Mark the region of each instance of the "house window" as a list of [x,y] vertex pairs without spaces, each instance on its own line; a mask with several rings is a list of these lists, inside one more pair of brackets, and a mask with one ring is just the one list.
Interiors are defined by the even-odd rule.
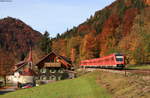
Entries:
[[46,73],[47,69],[45,68],[41,68],[40,71],[42,73]]

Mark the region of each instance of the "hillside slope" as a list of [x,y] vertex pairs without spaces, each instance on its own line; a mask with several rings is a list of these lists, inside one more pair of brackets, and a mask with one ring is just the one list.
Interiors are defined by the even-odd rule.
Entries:
[[12,65],[18,61],[23,60],[25,56],[26,56],[29,51],[29,48],[31,45],[34,50],[35,46],[36,48],[39,41],[42,37],[42,34],[39,32],[34,30],[29,26],[22,21],[21,20],[10,17],[6,17],[8,18],[0,19],[0,57],[1,55],[0,62],[0,70],[5,69],[11,70],[10,69],[11,65]]
[[[78,26],[71,29],[56,38],[53,42],[53,49],[61,54],[69,56],[73,59],[75,58],[77,60],[74,62],[79,62],[80,60],[94,58],[101,56],[103,56],[116,52],[120,52],[126,55],[127,61],[127,63],[133,64],[144,63],[150,63],[150,31],[149,26],[150,28],[150,4],[149,0],[116,0],[115,2],[101,10],[96,12],[94,16],[92,16],[83,23]],[[62,43],[59,45],[57,44]]]

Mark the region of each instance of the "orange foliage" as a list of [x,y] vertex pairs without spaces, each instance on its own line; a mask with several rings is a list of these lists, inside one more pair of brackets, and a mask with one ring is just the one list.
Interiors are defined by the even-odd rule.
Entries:
[[125,5],[128,7],[132,5],[132,0],[125,0]]
[[11,71],[10,68],[11,70],[12,65],[14,65],[14,61],[15,62],[13,57],[12,54],[9,53],[5,51],[4,53],[4,50],[0,50],[0,57],[1,55],[0,62],[0,75],[4,75]]
[[104,55],[108,49],[106,42],[108,41],[110,35],[114,35],[112,34],[115,33],[115,29],[119,26],[120,22],[118,15],[114,14],[115,15],[111,15],[105,23],[104,26],[102,33],[100,35],[100,39],[99,37],[101,45],[102,52],[101,50],[101,55]]
[[146,4],[150,6],[150,0],[144,0],[145,4]]
[[125,15],[123,21],[123,32],[125,35],[129,33],[131,30],[135,16],[138,14],[138,9],[136,8],[129,8],[131,9],[127,9],[125,13]]
[[53,51],[59,54],[59,55],[66,56],[67,52],[66,54],[67,42],[68,41],[61,39],[54,42],[54,40],[52,46]]
[[81,25],[78,27],[78,31],[76,32],[84,32],[88,33],[92,32],[95,33],[97,31],[94,29],[89,25]]
[[70,58],[71,56],[71,61],[74,62],[75,62],[75,53],[76,55],[75,50],[73,47],[71,50],[71,54]]
[[[150,5],[150,0],[143,0],[145,1],[145,5],[140,0],[117,0],[110,5],[106,7],[102,10],[96,12],[95,15],[80,25],[73,31],[75,32],[68,32],[68,35],[72,37],[79,36],[84,39],[81,42],[81,46],[80,43],[75,39],[74,44],[78,42],[78,45],[80,49],[78,53],[75,54],[79,57],[75,57],[82,59],[80,60],[93,58],[95,54],[93,53],[99,53],[100,51],[100,56],[106,55],[108,52],[108,54],[112,52],[121,52],[129,54],[128,56],[133,58],[136,59],[135,53],[136,55],[139,50],[137,50],[139,46],[140,47],[139,41],[142,41],[140,35],[137,35],[136,31],[133,35],[133,31],[137,30],[139,28],[137,27],[136,27],[132,30],[135,25],[141,21],[135,21],[138,16],[139,15],[144,14],[143,17],[139,17],[141,18],[140,20],[145,18],[146,20],[140,22],[141,25],[147,21],[149,21],[150,19],[149,17],[150,9],[147,5]],[[61,40],[56,40],[59,42],[55,42],[55,48],[57,45],[57,48],[65,53],[64,49],[60,49],[66,47],[64,46],[63,45],[67,45],[70,47],[68,43],[61,45],[59,45],[60,41]],[[63,40],[71,41],[71,38],[67,37]],[[67,53],[70,53],[70,49],[68,49]],[[146,25],[150,26],[149,25],[148,22]],[[144,30],[143,32],[139,32],[141,33],[145,32]],[[99,49],[95,50],[93,50],[97,48]]]
[[82,50],[82,54],[81,52],[83,58],[81,59],[86,59],[95,58],[98,52],[99,52],[98,48],[97,44],[98,46],[98,43],[97,38],[92,34],[94,33],[90,33],[86,35],[85,36],[83,40]]

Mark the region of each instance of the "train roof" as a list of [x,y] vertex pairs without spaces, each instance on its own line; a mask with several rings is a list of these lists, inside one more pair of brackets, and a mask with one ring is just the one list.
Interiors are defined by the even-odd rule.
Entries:
[[123,56],[123,54],[119,53],[113,53],[117,56]]
[[85,60],[80,61],[83,62],[83,61],[86,62],[84,61],[95,60],[100,59],[111,56],[115,55],[116,56],[123,56],[123,54],[121,53],[114,53],[106,56],[104,56],[97,58],[96,58]]

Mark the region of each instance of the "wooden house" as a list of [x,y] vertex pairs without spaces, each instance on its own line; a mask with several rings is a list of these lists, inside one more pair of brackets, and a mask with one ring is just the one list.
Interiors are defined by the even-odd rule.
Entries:
[[38,78],[41,80],[60,80],[68,78],[70,78],[70,73],[67,71],[71,71],[73,68],[71,60],[63,56],[59,55],[54,52],[52,52],[50,53],[39,61],[37,64],[34,65],[37,66],[38,72],[39,70]]

